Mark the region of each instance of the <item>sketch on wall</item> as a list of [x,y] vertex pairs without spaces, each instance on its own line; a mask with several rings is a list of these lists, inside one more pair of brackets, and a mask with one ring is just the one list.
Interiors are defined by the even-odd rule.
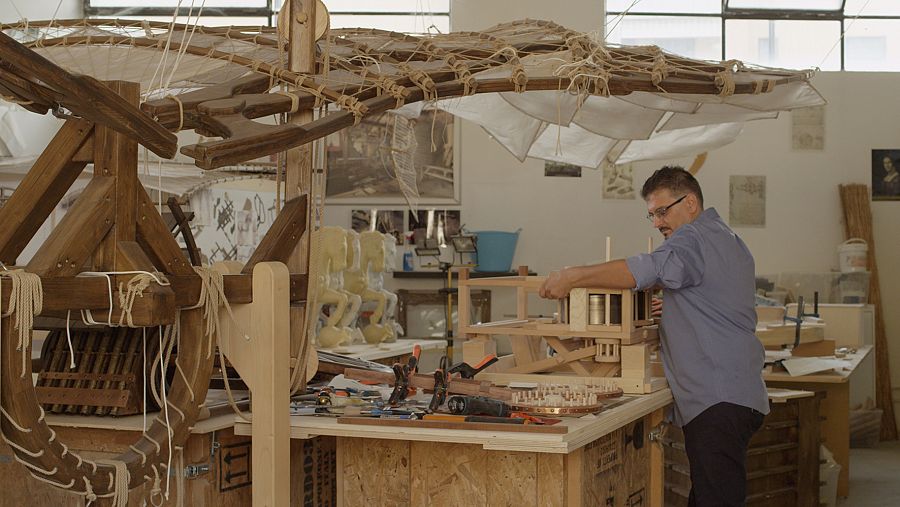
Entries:
[[872,149],[872,156],[871,166],[872,176],[872,201],[889,200],[900,200],[900,172],[898,172],[898,166],[900,166],[900,149],[891,150],[883,149]]
[[633,165],[629,163],[620,165],[608,164],[603,164],[603,180],[602,197],[605,199],[635,199],[635,194],[633,174]]
[[[326,194],[330,202],[346,198],[356,203],[367,198],[383,199],[388,198],[399,203],[403,202],[403,194],[397,179],[396,129],[398,124],[393,113],[388,112],[365,118],[359,124],[340,131],[327,137],[325,141],[327,164],[327,179]],[[443,111],[424,110],[419,118],[401,124],[410,126],[413,138],[404,145],[415,147],[411,158],[415,173],[415,185],[420,199],[457,200],[457,177],[454,167],[453,115]]]
[[211,263],[227,260],[243,262],[247,261],[275,219],[275,197],[273,193],[259,193],[251,191],[224,190],[213,187],[197,192],[190,197],[191,208],[195,215],[192,225],[196,243],[202,254]]
[[792,111],[792,147],[796,150],[824,150],[825,130],[825,106],[818,106],[796,109]]
[[766,176],[754,176],[732,175],[730,179],[729,224],[733,226],[750,227],[764,227],[766,223]]

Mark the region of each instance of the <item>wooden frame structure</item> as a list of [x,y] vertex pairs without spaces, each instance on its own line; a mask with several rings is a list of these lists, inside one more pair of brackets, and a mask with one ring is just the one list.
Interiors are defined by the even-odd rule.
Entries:
[[[521,380],[548,382],[547,374],[552,374],[551,380],[570,383],[613,382],[627,393],[648,393],[665,387],[665,378],[654,377],[651,355],[658,343],[658,327],[650,315],[650,291],[575,288],[568,298],[560,302],[560,323],[548,318],[528,319],[528,295],[536,293],[547,277],[527,276],[528,270],[523,266],[518,269],[519,276],[470,279],[465,268],[459,272],[459,336],[464,336],[463,359],[473,364],[489,353],[496,353],[496,344],[491,337],[501,335],[509,336],[513,353],[500,358],[499,362],[480,374],[479,378],[499,383]],[[517,314],[515,320],[474,324],[468,322],[472,288],[494,288],[498,287],[515,288],[517,296]],[[604,310],[598,315],[590,315],[589,300],[593,296],[605,300]],[[549,355],[544,344],[554,351]]]

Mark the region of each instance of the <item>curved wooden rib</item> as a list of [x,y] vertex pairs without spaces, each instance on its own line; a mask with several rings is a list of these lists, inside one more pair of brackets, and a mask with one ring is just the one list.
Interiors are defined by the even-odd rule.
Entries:
[[[70,491],[82,494],[86,492],[85,479],[90,482],[93,492],[98,495],[110,494],[114,486],[109,479],[116,471],[111,465],[97,464],[96,470],[93,465],[66,448],[47,424],[34,391],[31,367],[31,346],[26,346],[24,351],[17,351],[17,330],[13,329],[12,319],[4,316],[0,336],[2,355],[0,363],[0,404],[9,416],[1,415],[3,435],[14,444],[13,451],[18,459],[31,464],[28,469],[34,476],[54,483]],[[182,333],[178,361],[188,382],[179,374],[175,375],[167,397],[172,434],[172,444],[175,448],[183,446],[198,415],[200,406],[205,399],[214,359],[213,355],[207,356],[209,337],[203,336],[202,309],[185,310],[181,314]],[[131,478],[129,489],[138,486],[155,477],[153,466],[165,478],[169,452],[169,444],[165,419],[161,411],[145,434],[154,441],[142,436],[134,445],[146,458],[131,449],[115,459],[126,463]],[[23,352],[27,358],[24,377],[21,374]],[[25,450],[38,456],[29,455],[15,446]],[[159,450],[153,441],[159,442]]]

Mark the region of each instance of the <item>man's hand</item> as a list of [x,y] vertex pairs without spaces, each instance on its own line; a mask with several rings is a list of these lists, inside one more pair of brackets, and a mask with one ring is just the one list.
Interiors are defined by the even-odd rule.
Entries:
[[567,296],[571,289],[572,288],[566,276],[566,270],[551,272],[539,290],[539,294],[542,298],[551,299],[561,299]]
[[663,302],[662,298],[657,297],[653,295],[651,302],[651,317],[661,317],[662,313]]

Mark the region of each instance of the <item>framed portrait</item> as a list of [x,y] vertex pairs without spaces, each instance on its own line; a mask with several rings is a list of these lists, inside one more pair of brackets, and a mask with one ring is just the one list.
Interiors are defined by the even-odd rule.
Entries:
[[872,201],[896,200],[900,200],[900,158],[900,149],[872,149],[872,156],[871,166],[872,174]]
[[418,196],[413,198],[421,204],[457,204],[459,200],[459,172],[454,161],[458,159],[454,116],[441,110],[423,110],[418,118],[411,119],[389,111],[363,119],[359,124],[339,131],[327,137],[325,143],[327,166],[326,197],[331,204],[356,204],[391,205],[406,204],[406,196]]

